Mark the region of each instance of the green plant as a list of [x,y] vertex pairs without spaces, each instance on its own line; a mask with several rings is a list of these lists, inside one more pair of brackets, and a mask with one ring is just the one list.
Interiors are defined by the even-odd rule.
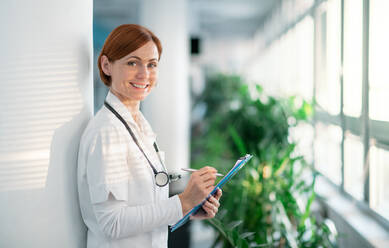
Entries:
[[[197,167],[212,163],[219,171],[227,172],[236,158],[247,153],[253,154],[254,158],[244,168],[223,190],[224,194],[222,201],[222,212],[216,219],[209,221],[219,234],[214,244],[221,244],[225,247],[336,247],[328,222],[317,222],[311,212],[311,207],[315,198],[314,187],[316,175],[312,172],[302,156],[296,155],[296,144],[289,140],[289,133],[290,127],[295,126],[302,121],[307,121],[313,111],[310,104],[295,97],[280,99],[264,95],[261,87],[257,85],[254,90],[250,90],[240,77],[235,75],[231,76],[219,74],[210,78],[202,95],[195,102],[194,107],[201,106],[207,106],[201,122],[194,123],[192,129],[192,164]],[[307,172],[311,175],[307,180]]]

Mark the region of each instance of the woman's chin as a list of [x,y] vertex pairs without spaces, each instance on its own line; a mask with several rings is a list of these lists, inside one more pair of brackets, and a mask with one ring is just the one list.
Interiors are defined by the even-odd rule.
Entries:
[[148,93],[146,94],[139,95],[135,97],[133,98],[138,101],[142,101],[146,99],[148,95]]

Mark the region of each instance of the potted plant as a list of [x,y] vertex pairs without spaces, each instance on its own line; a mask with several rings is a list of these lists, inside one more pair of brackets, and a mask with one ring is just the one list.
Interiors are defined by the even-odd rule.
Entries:
[[290,128],[304,121],[308,121],[312,113],[312,107],[307,101],[300,101],[297,107],[297,97],[282,99],[265,95],[261,87],[257,86],[250,91],[248,85],[244,83],[242,78],[236,75],[226,75],[218,74],[208,78],[206,86],[203,93],[194,100],[194,108],[201,107],[205,109],[202,119],[192,124],[192,166],[200,167],[211,162],[220,172],[227,172],[236,158],[247,153],[254,155],[252,161],[247,164],[240,173],[223,188],[223,194],[221,211],[216,218],[208,222],[218,233],[214,246],[218,244],[224,247],[336,247],[335,231],[333,224],[328,220],[317,221],[311,210],[315,197],[314,186],[316,174],[306,162],[302,156],[296,154],[296,144],[290,140],[289,134]]

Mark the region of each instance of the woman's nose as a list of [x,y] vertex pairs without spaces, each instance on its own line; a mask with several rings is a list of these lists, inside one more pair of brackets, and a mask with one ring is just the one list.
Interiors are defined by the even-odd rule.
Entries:
[[147,69],[147,66],[143,65],[140,65],[137,71],[137,75],[136,76],[140,79],[147,78],[149,73]]

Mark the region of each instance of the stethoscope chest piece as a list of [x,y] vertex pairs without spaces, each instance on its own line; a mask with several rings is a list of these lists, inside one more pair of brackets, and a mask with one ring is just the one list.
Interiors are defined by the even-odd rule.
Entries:
[[155,177],[156,185],[160,187],[162,187],[166,186],[169,182],[169,177],[167,173],[163,171],[161,171],[157,173],[156,172]]

